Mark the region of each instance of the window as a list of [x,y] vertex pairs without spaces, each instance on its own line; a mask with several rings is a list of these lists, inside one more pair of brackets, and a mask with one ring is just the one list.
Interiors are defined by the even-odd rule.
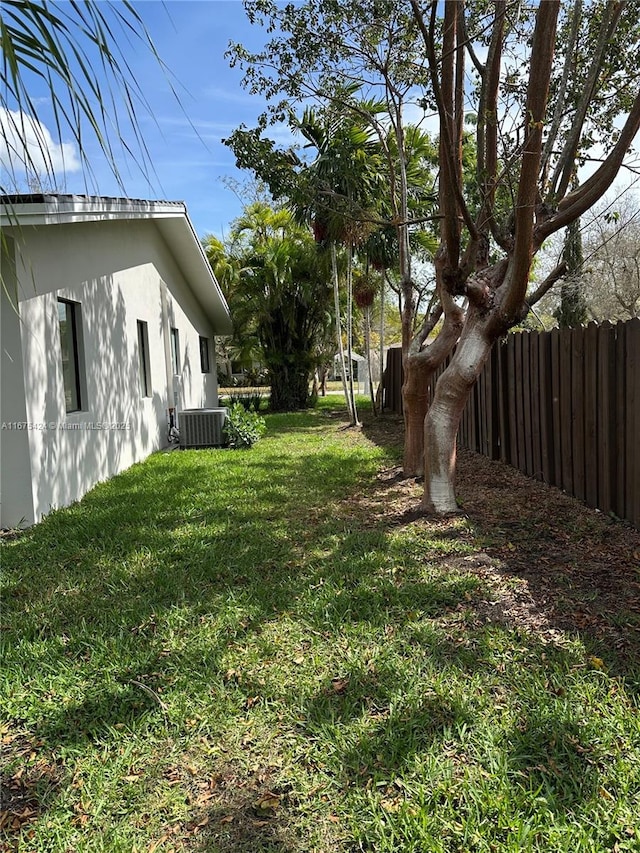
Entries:
[[171,328],[171,357],[173,374],[176,375],[180,373],[179,335],[178,328]]
[[200,350],[201,372],[204,373],[210,373],[209,346],[209,342],[208,338],[200,336],[199,340],[200,344]]
[[137,320],[138,349],[139,357],[139,369],[141,393],[143,397],[151,397],[151,380],[149,354],[148,335],[148,325],[146,321]]
[[58,314],[61,348],[61,356],[66,412],[73,412],[81,410],[81,317],[80,304],[59,298],[58,303]]

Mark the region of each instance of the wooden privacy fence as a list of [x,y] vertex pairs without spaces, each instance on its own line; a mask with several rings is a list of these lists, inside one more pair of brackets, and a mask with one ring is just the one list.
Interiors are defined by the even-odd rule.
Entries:
[[[512,465],[528,475],[557,486],[595,508],[626,519],[640,529],[640,317],[626,322],[593,324],[581,328],[508,334],[507,339],[494,347],[464,411],[458,438],[460,445]],[[385,384],[385,406],[400,413],[401,409],[400,389],[402,380],[401,352],[392,348],[388,356]],[[444,364],[432,381],[431,395],[444,368]]]

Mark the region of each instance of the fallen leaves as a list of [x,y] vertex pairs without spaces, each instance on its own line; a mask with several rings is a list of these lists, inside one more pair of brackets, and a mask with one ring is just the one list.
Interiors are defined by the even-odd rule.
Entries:
[[268,792],[266,796],[260,798],[255,804],[256,808],[263,812],[274,812],[280,807],[280,797],[272,792]]
[[5,726],[1,740],[4,765],[7,769],[1,774],[0,785],[2,792],[2,807],[0,811],[0,830],[7,835],[17,834],[23,831],[24,827],[36,820],[42,810],[41,793],[44,781],[48,790],[54,789],[59,783],[60,769],[45,751],[42,742],[31,737],[28,733],[17,731]]

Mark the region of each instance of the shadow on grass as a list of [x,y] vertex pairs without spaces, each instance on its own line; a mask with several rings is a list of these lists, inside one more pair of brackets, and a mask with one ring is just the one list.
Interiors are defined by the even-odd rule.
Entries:
[[[166,727],[179,733],[188,711],[177,706],[166,712],[162,696],[205,694],[208,681],[219,686],[225,679],[224,655],[232,644],[255,640],[273,620],[290,612],[329,642],[353,626],[367,628],[406,632],[408,656],[419,647],[431,666],[467,677],[492,670],[491,654],[481,645],[492,629],[476,632],[476,646],[460,645],[456,636],[412,624],[417,617],[436,619],[474,608],[487,589],[482,578],[457,573],[427,582],[404,568],[404,554],[393,545],[399,516],[372,520],[352,513],[349,504],[372,479],[380,459],[366,458],[356,447],[338,454],[333,446],[288,454],[281,447],[293,425],[299,436],[321,434],[329,415],[314,412],[270,418],[270,437],[262,450],[230,457],[224,450],[161,454],[93,491],[82,503],[49,518],[6,549],[4,567],[9,589],[4,598],[4,621],[7,626],[5,671],[22,666],[21,649],[33,642],[52,673],[68,670],[74,681],[73,696],[34,696],[25,720],[50,749],[108,741],[116,728]],[[362,791],[376,774],[401,772],[413,759],[475,720],[473,704],[453,696],[425,694],[406,704],[394,704],[396,696],[416,687],[403,683],[403,673],[381,660],[371,670],[365,661],[347,662],[338,682],[302,699],[307,737],[332,727],[364,725],[340,755],[341,773]],[[528,696],[529,708],[506,734],[503,749],[514,787],[553,793],[557,808],[571,808],[592,793],[598,780],[589,746],[573,715]],[[270,789],[270,777],[253,780],[230,766],[198,841],[203,851],[283,851],[299,849],[286,816],[302,808],[290,791]],[[487,516],[481,499],[466,497],[469,512],[504,576],[528,571],[530,587],[552,619],[560,611],[550,603],[561,588],[568,603],[575,600],[576,588],[562,584],[563,572],[526,568],[527,554],[544,555],[522,516],[508,532]],[[242,715],[252,695],[287,704],[286,685],[261,685],[247,676],[240,685],[228,680],[218,692],[229,720]],[[553,652],[572,666],[572,654],[528,639],[532,665],[543,670]],[[578,557],[578,540],[555,525],[545,535],[564,549],[563,568]],[[385,460],[396,460],[397,435],[387,435],[381,421],[363,431],[382,447],[392,447]],[[430,541],[446,549],[455,546],[460,532],[447,527],[430,532]],[[255,803],[270,792],[277,797],[280,808],[262,813]],[[207,620],[217,621],[216,633],[206,633]],[[423,556],[437,564],[442,552]]]
[[[636,665],[640,658],[640,576],[638,572],[638,556],[640,552],[640,531],[585,506],[579,501],[502,463],[463,449],[458,450],[457,492],[464,511],[472,522],[476,534],[504,578],[523,578],[539,612],[556,628],[577,633],[593,653],[604,660],[611,674],[630,676],[629,687],[637,691],[640,678]],[[369,439],[389,451],[398,453],[402,443],[403,429],[402,419],[390,412],[379,418],[367,418],[363,430]],[[400,526],[420,518],[419,497],[416,493],[413,503],[396,517]],[[385,484],[390,486],[402,480],[401,475]]]

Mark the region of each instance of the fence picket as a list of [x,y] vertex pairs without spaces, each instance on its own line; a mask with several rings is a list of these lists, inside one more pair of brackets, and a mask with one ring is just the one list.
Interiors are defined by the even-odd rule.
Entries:
[[[464,410],[458,442],[553,484],[607,513],[612,512],[640,527],[640,318],[622,323],[591,324],[586,328],[554,330],[542,333],[514,333],[494,347]],[[401,414],[402,365],[400,348],[388,350],[384,405]],[[445,363],[431,381],[432,395],[436,381],[446,367]]]
[[635,526],[640,526],[640,373],[640,317],[626,323],[626,400],[627,404],[626,439],[627,478],[625,488],[625,510],[624,517],[629,519]]
[[547,483],[554,483],[554,475],[553,430],[552,413],[552,387],[551,364],[551,335],[538,336],[539,346],[538,356],[539,374],[539,382],[538,386],[540,415],[540,460],[542,479]]
[[581,326],[571,330],[572,356],[571,412],[573,445],[571,453],[573,473],[573,488],[572,493],[581,500],[585,500],[585,437],[584,432],[585,426],[584,403],[584,330]]
[[540,401],[540,382],[541,378],[540,361],[540,338],[539,334],[531,333],[530,338],[530,363],[529,367],[531,378],[530,386],[531,396],[531,425],[529,431],[531,435],[532,447],[532,475],[538,479],[543,479],[542,456],[542,415]]
[[599,459],[601,448],[597,431],[597,411],[599,387],[599,374],[597,361],[598,355],[598,326],[594,323],[590,323],[584,331],[584,368],[583,372],[584,390],[584,448],[585,500],[590,507],[598,507],[599,475]]
[[559,435],[561,447],[561,480],[559,484],[568,494],[573,494],[573,462],[572,458],[573,432],[571,396],[572,392],[572,344],[570,335],[564,334],[560,336],[560,385],[559,389],[560,401],[560,431]]
[[598,347],[598,365],[597,424],[598,446],[598,507],[607,514],[612,511],[612,489],[614,461],[612,454],[613,442],[612,438],[613,416],[612,400],[614,395],[613,390],[615,383],[615,360],[612,356],[614,336],[615,332],[613,327],[608,321],[597,327]]

